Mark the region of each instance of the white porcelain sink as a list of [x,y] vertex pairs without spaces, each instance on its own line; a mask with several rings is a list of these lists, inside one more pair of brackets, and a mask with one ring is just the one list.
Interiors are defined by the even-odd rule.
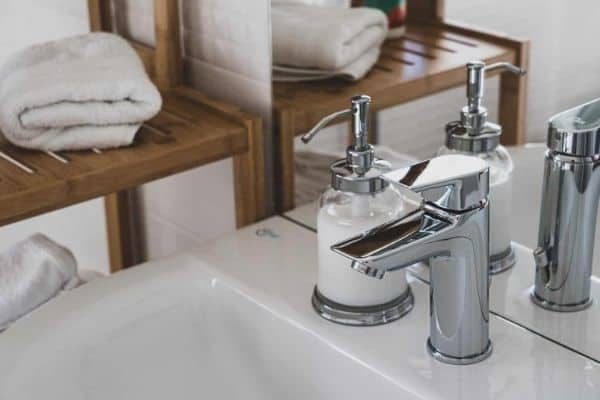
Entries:
[[175,399],[198,398],[225,399],[327,399],[337,396],[346,398],[376,396],[389,397],[400,392],[393,384],[304,329],[267,309],[219,278],[194,257],[181,256],[135,269],[69,294],[51,303],[8,331],[0,339],[0,399]]
[[316,316],[309,302],[316,275],[316,233],[278,216],[201,247],[189,253],[153,262],[90,284],[53,300],[0,335],[0,399],[218,399],[470,399],[598,399],[600,388],[600,365],[499,317],[491,316],[492,357],[481,363],[462,367],[443,364],[430,358],[425,349],[428,327],[428,285],[411,280],[416,306],[406,317],[385,326],[360,328],[337,325]]

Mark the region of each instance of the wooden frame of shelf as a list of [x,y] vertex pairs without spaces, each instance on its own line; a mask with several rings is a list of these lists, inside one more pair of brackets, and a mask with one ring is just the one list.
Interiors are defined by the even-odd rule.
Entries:
[[[152,78],[159,87],[163,98],[163,107],[157,116],[143,124],[132,146],[100,152],[60,152],[69,163],[60,162],[43,152],[29,151],[15,147],[0,139],[0,150],[36,172],[28,173],[12,163],[0,163],[0,226],[104,195],[111,271],[116,271],[140,262],[141,247],[133,188],[144,183],[229,157],[233,158],[236,217],[237,226],[244,226],[265,216],[264,184],[264,155],[261,119],[245,113],[236,107],[217,101],[181,84],[181,65],[178,9],[176,0],[155,0],[156,50],[134,44]],[[111,31],[112,12],[109,0],[88,0],[91,29]]]
[[[294,208],[294,138],[304,133],[326,115],[348,106],[349,98],[357,94],[366,93],[373,97],[372,108],[374,112],[465,84],[465,64],[472,60],[481,60],[487,63],[500,62],[510,62],[523,68],[528,68],[529,42],[443,20],[443,5],[441,0],[415,0],[408,2],[409,17],[406,34],[402,38],[389,40],[384,44],[379,61],[365,78],[357,82],[349,82],[338,79],[314,82],[288,83],[275,83],[273,91],[275,120],[277,191],[276,205],[280,213]],[[504,73],[500,75],[500,91],[499,122],[505,131],[502,138],[504,144],[519,144],[525,141],[525,126],[527,78]]]

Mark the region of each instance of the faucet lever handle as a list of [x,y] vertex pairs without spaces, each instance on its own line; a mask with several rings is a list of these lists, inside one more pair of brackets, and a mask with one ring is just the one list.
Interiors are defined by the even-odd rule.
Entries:
[[418,194],[422,200],[448,210],[461,211],[479,207],[482,201],[487,198],[489,191],[489,170],[486,162],[477,157],[456,154],[440,156],[389,172],[383,175],[383,178],[401,190],[409,200],[416,201],[414,193]]

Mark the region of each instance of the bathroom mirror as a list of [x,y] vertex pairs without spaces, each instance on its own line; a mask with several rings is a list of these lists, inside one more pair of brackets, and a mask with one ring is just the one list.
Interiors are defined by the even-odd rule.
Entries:
[[[317,76],[316,67],[292,68],[274,65],[273,99],[276,146],[276,203],[279,210],[312,229],[316,229],[316,200],[330,182],[329,163],[344,156],[351,139],[349,119],[335,119],[338,123],[326,128],[307,146],[298,138],[326,116],[348,107],[350,97],[363,93],[372,96],[369,142],[375,145],[376,155],[399,166],[412,160],[432,157],[445,145],[448,124],[461,119],[461,109],[468,104],[466,94],[467,62],[479,60],[488,65],[501,61],[529,70],[525,77],[497,71],[487,72],[481,103],[487,110],[487,121],[500,125],[502,130],[500,141],[506,147],[514,165],[513,194],[501,202],[507,209],[510,230],[506,233],[516,244],[518,273],[511,271],[495,276],[491,294],[491,310],[497,314],[554,340],[563,341],[573,348],[596,360],[600,357],[593,335],[600,323],[589,310],[586,314],[562,316],[535,307],[528,298],[535,268],[531,251],[537,245],[547,121],[552,115],[598,97],[598,92],[589,86],[590,77],[595,74],[585,51],[578,52],[569,46],[565,36],[558,46],[577,60],[586,73],[577,73],[578,79],[563,79],[574,66],[549,49],[558,43],[541,23],[535,27],[529,22],[565,12],[551,7],[542,10],[530,4],[519,10],[523,20],[515,21],[507,6],[498,0],[484,7],[468,6],[463,0],[405,2],[404,32],[395,37],[387,36],[378,49],[379,55],[365,74]],[[276,8],[307,7],[309,16],[320,6],[320,16],[348,12],[350,8],[373,7],[374,3],[398,4],[403,2],[329,2],[273,1],[272,17],[278,28],[273,31],[274,63],[280,62],[286,53],[274,53],[282,36],[290,53],[290,38],[281,33],[287,16]],[[585,326],[586,333],[559,338],[558,327],[566,320]],[[319,57],[319,49],[328,46],[335,49],[335,40],[322,34],[320,40],[307,40],[305,45]],[[599,238],[596,234],[593,274],[600,277]],[[302,12],[296,12],[294,23],[318,24],[319,18],[302,19]],[[591,27],[581,26],[578,34],[571,34],[571,41],[579,34],[591,35]],[[599,280],[593,277],[592,292],[600,294]],[[552,65],[556,72],[550,73],[541,65]],[[529,40],[534,44],[534,51],[530,53]],[[346,10],[331,10],[332,5]],[[571,9],[570,15],[582,12]],[[284,80],[280,71],[288,74]]]

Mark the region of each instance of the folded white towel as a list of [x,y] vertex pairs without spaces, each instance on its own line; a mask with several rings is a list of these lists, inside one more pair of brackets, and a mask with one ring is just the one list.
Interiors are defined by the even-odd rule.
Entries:
[[0,255],[0,331],[8,327],[8,325],[58,294],[62,290],[71,289],[79,283],[75,258],[69,250],[57,244],[42,234],[35,234],[16,244]]
[[151,118],[161,109],[161,96],[147,76],[141,61],[131,46],[123,39],[116,35],[107,33],[92,33],[32,46],[13,55],[0,69],[0,128],[8,140],[21,147],[44,150],[77,150],[95,148],[111,148],[130,144],[142,122]]
[[380,48],[373,48],[351,63],[337,70],[333,70],[329,71],[325,70],[301,68],[295,67],[273,66],[273,81],[280,82],[295,82],[328,79],[334,77],[339,77],[346,80],[355,81],[364,77],[378,60],[380,52]]
[[347,66],[358,59],[370,50],[380,47],[387,35],[388,23],[386,15],[380,10],[369,8],[320,7],[296,5],[279,5],[272,7],[272,24],[273,64],[280,66],[289,66],[319,69],[329,71],[335,71]]

